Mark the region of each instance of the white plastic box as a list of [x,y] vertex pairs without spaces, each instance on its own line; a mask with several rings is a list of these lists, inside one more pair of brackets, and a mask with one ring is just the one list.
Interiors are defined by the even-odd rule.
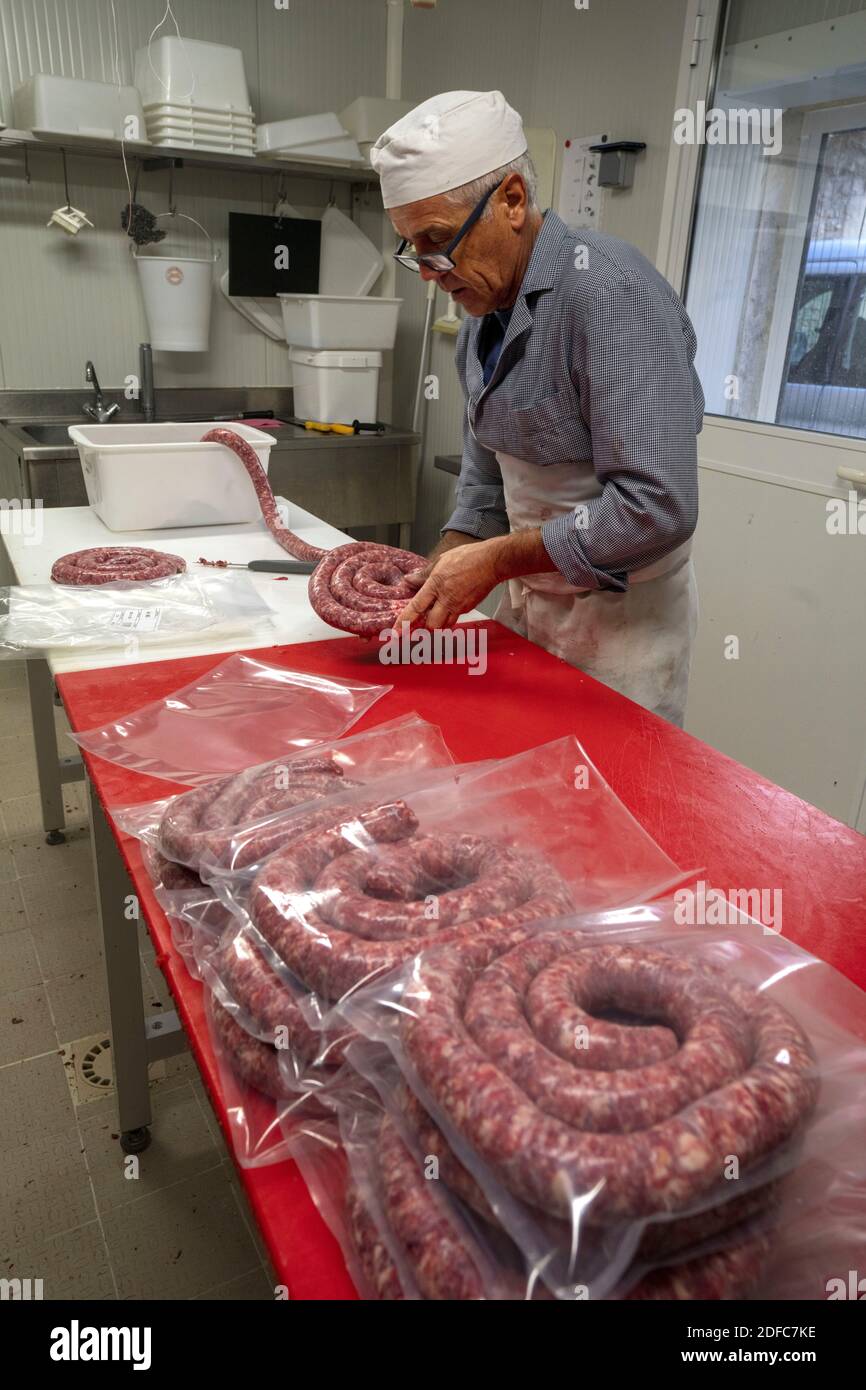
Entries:
[[317,142],[345,138],[348,133],[334,113],[324,113],[320,115],[292,118],[259,124],[257,132],[257,144],[260,152],[277,152]]
[[295,415],[301,418],[323,422],[351,424],[355,420],[369,423],[377,419],[378,384],[382,360],[381,352],[318,351],[290,348],[289,357],[291,365]]
[[132,531],[251,522],[262,516],[253,484],[236,455],[217,442],[201,443],[202,436],[215,428],[230,428],[250,443],[266,472],[274,437],[245,424],[220,422],[147,423],[70,426],[69,435],[78,448],[90,507],[111,531]]
[[231,107],[249,110],[250,104],[242,51],[228,46],[169,35],[153,40],[148,47],[137,49],[135,56],[134,81],[144,104],[190,102],[208,107],[224,109]]
[[[42,134],[63,134],[85,139],[119,140],[124,137],[145,143],[145,122],[140,95],[134,87],[37,73],[15,90],[13,98],[13,117],[15,128]],[[127,121],[132,116],[138,123],[138,136],[130,136]]]
[[361,95],[339,113],[339,121],[358,143],[363,158],[368,164],[370,149],[383,132],[413,109],[414,102]]
[[395,342],[401,298],[381,298],[373,296],[355,296],[301,295],[283,293],[278,295],[282,308],[285,339],[290,346],[320,349],[354,349],[362,351],[391,350]]

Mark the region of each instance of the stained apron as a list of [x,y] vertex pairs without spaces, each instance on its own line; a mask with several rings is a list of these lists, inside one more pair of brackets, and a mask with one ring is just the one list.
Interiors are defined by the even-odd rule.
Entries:
[[[511,581],[495,615],[503,624],[670,722],[682,726],[685,714],[692,647],[699,611],[690,540],[654,564],[630,574],[626,592],[579,588],[569,584],[559,572],[528,575]],[[571,512],[602,492],[590,461],[559,463],[542,466],[497,452],[511,531],[538,527],[551,518]]]

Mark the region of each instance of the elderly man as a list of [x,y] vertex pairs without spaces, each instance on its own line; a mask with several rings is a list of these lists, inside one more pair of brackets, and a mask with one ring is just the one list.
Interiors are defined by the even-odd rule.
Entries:
[[372,150],[385,205],[401,242],[396,259],[449,292],[468,316],[457,341],[457,368],[466,398],[463,455],[454,511],[403,619],[433,628],[451,625],[504,580],[509,589],[495,616],[557,655],[673,722],[683,723],[697,602],[689,543],[697,521],[696,435],[701,427],[704,399],[694,368],[695,334],[682,304],[670,286],[635,248],[606,234],[569,228],[555,213],[536,206],[535,177],[520,116],[499,93],[458,91],[428,99],[383,134]]

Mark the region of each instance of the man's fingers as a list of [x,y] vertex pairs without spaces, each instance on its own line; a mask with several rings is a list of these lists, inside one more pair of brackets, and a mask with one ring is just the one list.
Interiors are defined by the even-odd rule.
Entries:
[[430,629],[435,629],[453,626],[452,614],[450,605],[443,598],[437,598],[436,602],[430,607],[426,617],[426,626]]
[[399,626],[403,622],[411,623],[417,621],[419,617],[426,613],[435,597],[435,590],[427,579],[419,590],[402,611],[396,621],[395,626]]
[[409,572],[404,576],[405,582],[414,588],[418,589],[425,583],[431,572],[432,566],[428,565]]

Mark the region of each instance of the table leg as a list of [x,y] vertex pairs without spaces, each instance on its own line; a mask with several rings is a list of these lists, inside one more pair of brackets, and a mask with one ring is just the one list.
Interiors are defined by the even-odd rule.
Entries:
[[54,711],[54,682],[47,662],[42,658],[27,660],[26,666],[43,822],[48,844],[62,843],[65,839],[64,829],[65,823],[62,784],[62,773],[58,750]]
[[136,922],[125,915],[125,906],[133,890],[101,804],[87,779],[87,788],[98,911],[103,940],[111,1025],[111,1043],[121,1147],[128,1153],[139,1152],[149,1145],[151,1116],[148,1076],[148,1046],[145,1023]]

